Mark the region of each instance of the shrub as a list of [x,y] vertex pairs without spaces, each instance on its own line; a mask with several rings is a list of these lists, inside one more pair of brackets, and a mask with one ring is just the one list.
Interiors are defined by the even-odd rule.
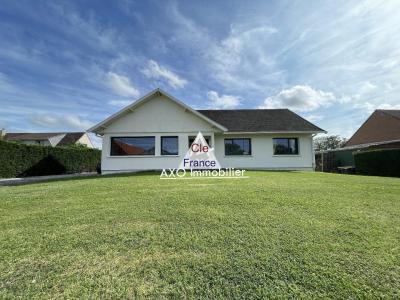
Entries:
[[0,177],[6,178],[9,177],[17,177],[34,176],[89,172],[96,171],[96,166],[100,163],[101,151],[94,149],[79,149],[45,146],[31,145],[2,141],[0,141]]
[[357,174],[368,175],[387,176],[396,177],[400,177],[400,149],[383,149],[379,150],[375,150],[359,152],[355,152],[354,155],[356,170]]

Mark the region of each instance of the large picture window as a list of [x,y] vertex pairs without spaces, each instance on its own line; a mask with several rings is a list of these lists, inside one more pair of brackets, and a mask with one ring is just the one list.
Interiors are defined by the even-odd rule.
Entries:
[[111,137],[111,156],[116,156],[137,155],[155,155],[155,136],[149,136],[147,137]]
[[275,138],[274,137],[273,142],[274,155],[298,155],[299,153],[298,140],[297,138]]
[[164,155],[178,155],[178,148],[179,143],[178,140],[178,136],[164,136],[162,137],[161,138],[161,154]]
[[237,138],[233,139],[225,139],[225,155],[229,156],[232,155],[251,155],[251,139],[247,138]]

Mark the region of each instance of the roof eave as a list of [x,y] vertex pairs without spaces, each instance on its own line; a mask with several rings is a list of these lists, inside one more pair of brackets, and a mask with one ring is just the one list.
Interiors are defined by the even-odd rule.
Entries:
[[199,117],[216,127],[223,131],[227,131],[228,129],[220,124],[210,119],[209,118],[193,109],[189,106],[159,88],[157,88],[126,107],[115,113],[101,122],[93,126],[86,131],[88,132],[92,132],[97,134],[101,133],[100,128],[106,128],[108,123],[117,118],[123,114],[127,112],[132,111],[141,104],[148,100],[151,97],[158,94],[163,95],[167,97],[178,104],[194,114]]
[[228,131],[223,133],[226,134],[279,134],[284,133],[289,134],[296,133],[294,134],[301,133],[312,134],[323,133],[327,133],[327,131],[323,130],[318,130],[320,131],[314,130],[310,131]]

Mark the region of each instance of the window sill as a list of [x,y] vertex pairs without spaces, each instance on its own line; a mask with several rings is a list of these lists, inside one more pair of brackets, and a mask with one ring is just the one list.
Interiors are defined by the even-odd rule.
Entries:
[[253,157],[253,155],[224,155],[224,158],[228,158],[243,157]]
[[299,157],[302,155],[298,154],[280,154],[276,155],[273,155],[273,157]]

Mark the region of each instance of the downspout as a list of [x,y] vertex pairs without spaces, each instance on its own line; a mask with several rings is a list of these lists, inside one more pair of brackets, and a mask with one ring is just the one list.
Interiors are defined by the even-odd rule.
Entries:
[[314,172],[316,168],[315,159],[315,153],[314,148],[313,139],[316,134],[312,134],[311,137],[312,137],[311,140],[312,156],[312,165]]

